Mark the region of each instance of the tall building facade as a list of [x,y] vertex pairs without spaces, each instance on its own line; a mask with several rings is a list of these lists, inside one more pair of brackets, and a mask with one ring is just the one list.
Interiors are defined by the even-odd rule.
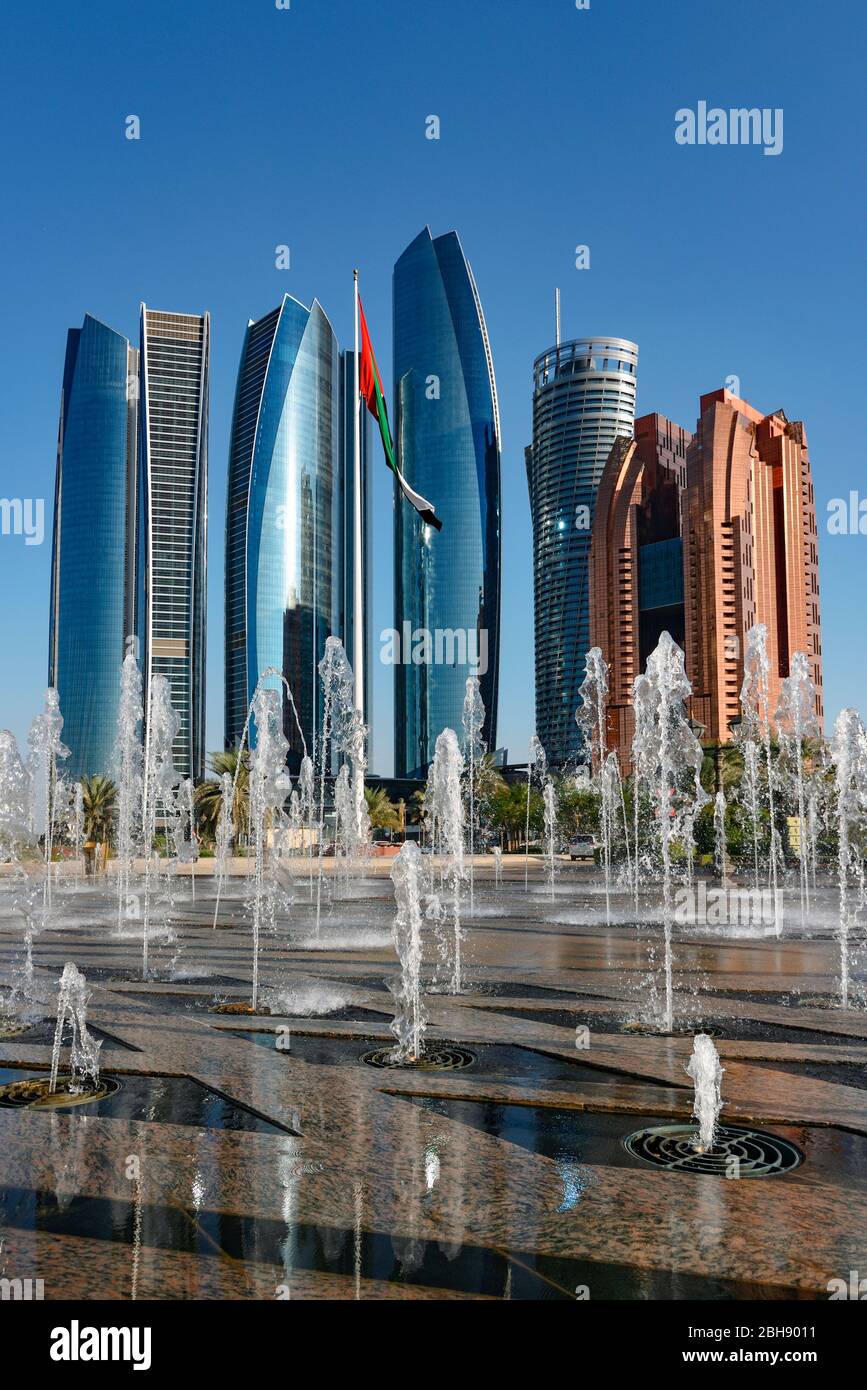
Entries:
[[446,726],[460,732],[467,677],[478,674],[486,714],[482,737],[491,750],[496,742],[499,659],[501,535],[500,422],[492,353],[474,276],[455,231],[435,238],[426,227],[397,260],[393,275],[394,371],[398,464],[407,481],[433,503],[444,527],[436,533],[419,518],[395,486],[395,627],[401,642],[401,659],[395,667],[395,776],[422,777],[432,759],[436,738]]
[[755,622],[768,628],[769,688],[771,713],[778,703],[781,682],[789,673],[793,653],[805,652],[816,691],[816,714],[821,728],[824,716],[817,532],[814,495],[805,428],[802,422],[790,422],[782,410],[765,415],[723,389],[701,396],[699,422],[688,453],[686,501],[683,530],[686,628],[686,668],[693,685],[691,715],[705,726],[707,740],[726,741],[731,737],[732,721],[738,717],[746,633]]
[[682,517],[686,483],[686,459],[691,437],[687,431],[659,414],[650,414],[635,421],[634,439],[617,438],[604,469],[598,491],[592,531],[590,570],[590,642],[601,649],[609,666],[608,743],[617,752],[622,769],[629,768],[634,727],[632,685],[665,630],[683,648],[685,629]]
[[532,521],[535,631],[536,729],[551,764],[562,765],[580,750],[580,733],[574,717],[591,637],[590,552],[597,493],[606,463],[617,438],[633,438],[638,350],[636,344],[617,338],[584,338],[558,344],[541,355],[534,364],[533,443],[525,452]]
[[[284,731],[290,745],[289,766],[297,773],[305,747],[312,754],[321,728],[323,696],[317,670],[329,635],[341,636],[352,664],[356,659],[356,635],[352,629],[354,438],[352,413],[354,368],[352,353],[341,354],[329,320],[316,300],[309,309],[287,294],[277,308],[247,327],[238,375],[230,447],[226,526],[225,618],[225,747],[240,743],[250,700],[262,673],[269,667],[281,672],[292,691],[301,731],[282,681],[272,676],[267,683],[283,691]],[[370,511],[366,420],[362,420],[362,477],[368,521]],[[367,600],[370,596],[368,556],[363,556]],[[370,680],[368,648],[365,666],[365,690]],[[371,622],[371,603],[367,601],[367,624]]]
[[181,720],[173,751],[173,763],[181,776],[202,779],[205,759],[205,722],[207,486],[210,315],[180,314],[153,310],[141,305],[140,391],[140,435],[137,514],[137,626],[143,670],[146,714],[153,675],[164,675],[170,684],[172,704]]
[[63,737],[71,752],[63,773],[76,780],[96,774],[112,775],[119,695],[119,674],[127,636],[135,630],[134,554],[138,415],[138,353],[126,338],[87,314],[80,329],[69,329],[62,385],[56,471],[51,580],[48,684],[57,688],[65,723]]

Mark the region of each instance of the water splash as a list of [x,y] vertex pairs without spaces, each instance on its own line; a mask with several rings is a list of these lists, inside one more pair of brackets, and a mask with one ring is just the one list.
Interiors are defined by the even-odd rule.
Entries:
[[250,755],[250,824],[255,861],[252,879],[253,934],[252,1011],[256,1013],[258,998],[260,936],[263,926],[274,926],[274,879],[266,874],[267,837],[291,791],[291,778],[285,766],[289,745],[282,728],[282,701],[277,690],[259,688],[254,698],[253,712],[256,728],[256,744]]
[[611,907],[610,903],[612,836],[610,797],[606,797],[604,774],[607,761],[607,706],[609,691],[608,669],[600,648],[594,647],[587,652],[584,679],[579,690],[581,703],[574,716],[589,749],[591,766],[594,778],[598,779],[601,791],[601,804],[600,813],[605,883],[606,919],[609,927],[611,923]]
[[70,750],[60,741],[64,722],[61,712],[58,692],[53,688],[48,688],[45,693],[43,710],[32,722],[28,736],[32,777],[31,825],[36,829],[37,821],[41,822],[45,871],[44,886],[44,906],[46,911],[50,910],[52,877],[51,870],[53,855],[53,834],[55,815],[56,773],[57,761],[69,756]]
[[[769,664],[767,652],[767,627],[763,624],[755,624],[747,634],[744,661],[744,678],[741,693],[742,723],[738,734],[749,748],[748,788],[754,827],[754,847],[758,888],[758,749],[764,751],[766,794],[770,836],[768,859],[770,885],[775,906],[775,929],[778,936],[782,934],[783,911],[779,883],[782,854],[782,844],[776,824],[775,779],[771,750],[771,728],[769,698]],[[745,747],[745,768],[748,761]]]
[[442,863],[442,884],[449,903],[448,909],[441,907],[441,920],[445,920],[446,910],[450,918],[448,936],[442,938],[444,948],[450,955],[452,993],[460,993],[462,986],[462,961],[461,888],[466,876],[464,857],[464,809],[461,785],[464,762],[455,732],[448,728],[441,732],[436,741],[434,758],[429,777],[434,833]]
[[847,707],[838,715],[832,740],[831,752],[834,769],[834,782],[837,818],[839,915],[838,933],[839,951],[839,983],[841,1008],[849,1008],[851,980],[850,938],[857,919],[860,896],[856,899],[850,886],[851,878],[860,878],[860,855],[855,842],[856,836],[864,831],[867,808],[867,733],[857,711]]
[[800,651],[792,655],[789,676],[782,681],[780,698],[776,713],[776,720],[780,743],[779,765],[793,795],[799,829],[798,840],[801,921],[804,926],[810,907],[810,884],[809,867],[811,836],[808,823],[804,765],[804,740],[818,738],[819,728],[816,716],[816,698],[806,655]]
[[534,734],[530,739],[527,769],[526,820],[525,829],[525,893],[529,888],[528,877],[529,849],[530,808],[532,784],[534,774],[540,785],[543,785],[547,774],[547,760],[545,751],[538,737]]
[[475,915],[474,889],[474,863],[476,816],[476,777],[477,765],[484,751],[481,734],[484,725],[485,713],[478,677],[467,677],[462,716],[462,723],[464,734],[463,751],[468,777],[469,815],[468,821],[469,843],[470,917]]
[[120,678],[120,691],[115,749],[115,760],[117,783],[117,928],[121,929],[129,895],[137,841],[141,832],[141,817],[143,790],[142,701],[142,678],[136,656],[136,638],[128,638]]
[[392,864],[391,877],[394,884],[396,908],[393,928],[395,947],[401,967],[400,985],[396,993],[397,1008],[391,1027],[397,1039],[396,1058],[402,1061],[417,1060],[422,1056],[425,1025],[425,1016],[421,997],[422,937],[421,893],[422,859],[418,846],[414,842],[406,841]]
[[165,819],[171,816],[173,804],[172,792],[179,779],[172,760],[173,743],[180,729],[180,717],[172,706],[170,688],[167,678],[161,675],[155,675],[151,678],[143,777],[143,852],[145,860],[144,902],[142,916],[142,963],[143,979],[147,980],[149,965],[149,936],[151,923],[153,858],[157,824],[158,806],[162,805]]
[[99,1055],[102,1043],[91,1035],[87,1027],[86,1013],[90,995],[85,977],[71,961],[64,966],[59,985],[56,1026],[52,1054],[49,1091],[52,1095],[57,1089],[57,1080],[64,1024],[68,1019],[72,1030],[70,1061],[71,1083],[69,1089],[72,1094],[80,1094],[86,1090],[97,1090],[99,1081]]
[[695,1147],[697,1151],[703,1153],[712,1151],[720,1112],[722,1107],[721,1083],[724,1072],[713,1040],[707,1034],[697,1034],[694,1039],[693,1053],[685,1069],[694,1082],[695,1092],[693,1114],[700,1124]]

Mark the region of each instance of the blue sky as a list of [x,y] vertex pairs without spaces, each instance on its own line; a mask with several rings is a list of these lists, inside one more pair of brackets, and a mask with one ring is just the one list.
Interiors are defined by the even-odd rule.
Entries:
[[[864,701],[867,536],[829,536],[823,527],[828,499],[867,489],[863,456],[864,308],[863,9],[848,0],[733,0],[715,7],[690,0],[594,0],[585,12],[569,0],[297,0],[285,11],[270,0],[90,0],[84,5],[5,0],[0,19],[0,135],[3,164],[0,497],[44,497],[50,521],[58,405],[66,332],[89,311],[134,338],[139,305],[213,313],[210,491],[208,747],[222,742],[222,555],[225,472],[234,379],[246,321],[272,308],[284,292],[322,302],[344,344],[351,336],[352,266],[360,266],[365,305],[385,382],[390,383],[390,275],[395,258],[427,222],[435,234],[456,227],[476,273],[493,347],[503,426],[504,630],[499,741],[518,760],[533,728],[531,542],[523,453],[530,436],[531,361],[553,340],[553,289],[562,287],[564,336],[611,333],[639,343],[638,412],[659,410],[693,429],[700,395],[736,375],[744,397],[761,410],[781,408],[806,422],[818,502],[827,714]],[[50,547],[0,535],[0,722],[23,738],[46,682]],[[784,108],[784,149],[776,158],[755,147],[678,146],[674,138],[676,109],[708,105]],[[383,464],[376,481],[375,630],[391,625],[391,485]],[[376,668],[376,769],[391,770],[391,669]],[[591,246],[591,270],[574,268],[578,243]],[[291,246],[291,270],[275,269],[276,245]],[[124,138],[129,114],[141,119],[141,140]],[[441,140],[424,138],[430,114],[441,119]]]

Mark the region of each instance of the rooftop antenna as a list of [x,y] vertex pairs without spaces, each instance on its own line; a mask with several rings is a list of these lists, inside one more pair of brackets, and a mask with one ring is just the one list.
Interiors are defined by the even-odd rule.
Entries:
[[561,321],[560,298],[560,290],[559,287],[555,289],[555,332],[556,336],[555,340],[556,346],[559,349],[561,342]]

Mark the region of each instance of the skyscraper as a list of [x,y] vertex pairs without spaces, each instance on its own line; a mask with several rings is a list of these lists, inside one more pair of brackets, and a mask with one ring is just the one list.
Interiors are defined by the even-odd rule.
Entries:
[[436,738],[445,726],[460,731],[467,676],[478,674],[486,715],[482,736],[489,749],[496,743],[499,656],[501,525],[499,412],[491,349],[475,280],[455,231],[433,239],[426,227],[397,260],[393,280],[395,402],[397,462],[408,483],[431,501],[443,523],[442,532],[433,532],[395,490],[395,627],[401,646],[395,681],[395,776],[422,777],[433,756]]
[[590,643],[600,648],[609,667],[608,746],[617,751],[622,769],[629,768],[634,727],[632,685],[665,630],[682,648],[685,642],[683,556],[681,521],[690,433],[659,414],[650,414],[635,421],[634,439],[617,438],[605,466],[597,495],[593,525],[590,566]]
[[816,716],[823,723],[822,657],[815,502],[804,424],[788,420],[782,409],[766,416],[722,388],[701,397],[699,422],[688,452],[684,540],[686,668],[693,685],[692,715],[705,726],[708,740],[729,740],[732,720],[738,717],[746,632],[756,622],[768,628],[769,693],[772,716],[779,698],[781,680],[789,675],[792,654],[805,652],[816,691]]
[[126,636],[134,631],[134,580],[135,480],[138,415],[138,353],[126,338],[87,314],[80,329],[69,329],[62,387],[57,455],[52,558],[48,684],[57,687],[65,723],[62,737],[71,751],[63,772],[75,780],[96,774],[111,775],[116,732],[120,669]]
[[550,762],[560,766],[579,750],[580,736],[574,717],[591,640],[589,559],[596,496],[604,467],[617,437],[632,438],[636,392],[637,346],[620,338],[585,338],[558,344],[540,356],[534,364],[533,443],[525,452],[533,530],[536,696],[536,730]]
[[208,401],[210,314],[194,315],[156,311],[141,305],[141,420],[137,522],[137,629],[140,639],[147,713],[151,678],[160,673],[169,681],[173,706],[180,717],[180,729],[173,748],[173,762],[181,776],[200,779],[204,771]]
[[[355,635],[352,629],[352,529],[354,442],[352,423],[353,354],[341,354],[331,324],[317,300],[309,309],[287,295],[278,307],[247,328],[238,375],[230,448],[226,527],[225,624],[225,747],[239,744],[249,703],[261,673],[270,666],[281,672],[290,685],[298,713],[302,735],[284,688],[284,732],[290,744],[290,767],[297,772],[305,746],[312,755],[321,726],[323,698],[317,671],[328,635],[341,636],[351,663],[355,658]],[[362,477],[367,489],[367,423],[362,420]],[[274,676],[268,683],[283,688]]]

